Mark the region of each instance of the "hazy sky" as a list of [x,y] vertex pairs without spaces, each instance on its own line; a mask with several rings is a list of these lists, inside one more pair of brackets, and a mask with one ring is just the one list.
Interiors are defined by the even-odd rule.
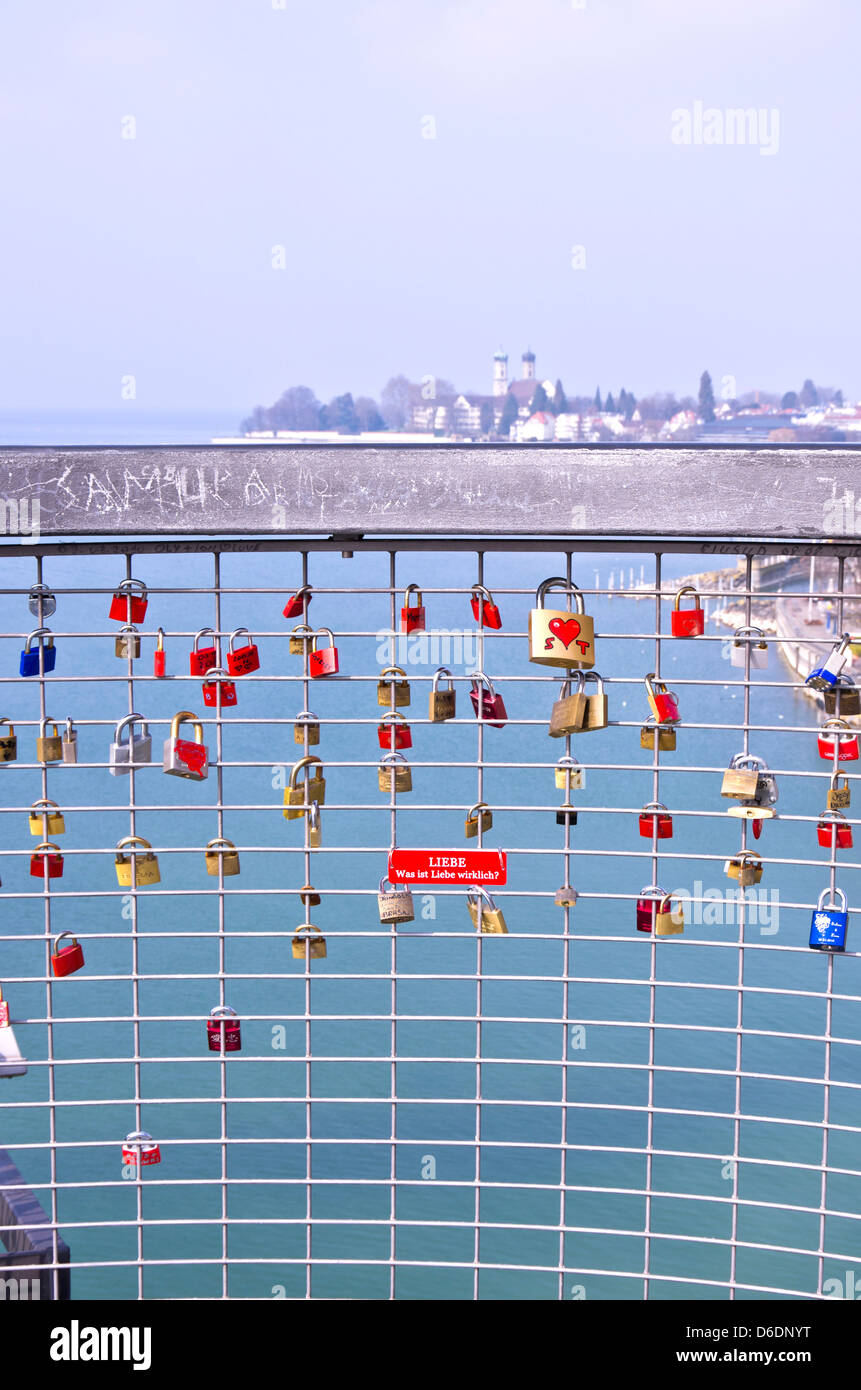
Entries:
[[[344,390],[374,395],[393,373],[445,375],[462,388],[489,390],[491,355],[502,344],[519,375],[521,351],[531,344],[541,376],[561,376],[568,390],[695,391],[701,369],[736,378],[737,390],[799,387],[804,376],[861,396],[858,355],[859,71],[861,7],[856,0],[357,0],[116,0],[9,4],[0,18],[0,135],[3,265],[0,407],[120,407],[123,377],[133,376],[139,408],[268,405],[287,384],[308,383],[324,398]],[[673,143],[698,101],[706,108],[762,108],[755,144]]]

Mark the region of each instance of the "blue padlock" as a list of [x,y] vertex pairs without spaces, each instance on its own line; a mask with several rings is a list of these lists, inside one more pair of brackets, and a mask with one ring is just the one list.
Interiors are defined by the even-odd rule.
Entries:
[[[813,910],[809,943],[810,948],[833,953],[845,951],[845,946],[848,916],[845,892],[836,888],[833,893],[826,887],[819,896],[817,908]],[[838,908],[833,904],[836,896],[842,901],[842,907]],[[831,900],[827,907],[822,904],[827,895]]]
[[[40,649],[43,656],[43,670],[46,674],[54,670],[56,662],[56,651],[50,629],[46,628],[40,628],[31,633],[26,639],[25,646],[21,653],[19,675],[24,676],[40,675]],[[39,639],[36,649],[31,651],[31,645],[34,639]],[[42,637],[47,637],[47,641],[43,644]]]
[[823,665],[813,670],[806,679],[805,684],[817,690],[824,690],[833,688],[837,684],[839,674],[848,658],[848,650],[851,640],[850,634],[844,632],[839,643],[835,644],[831,652]]

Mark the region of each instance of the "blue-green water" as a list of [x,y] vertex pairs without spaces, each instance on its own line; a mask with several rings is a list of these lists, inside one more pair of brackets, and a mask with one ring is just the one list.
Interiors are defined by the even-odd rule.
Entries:
[[[487,635],[484,665],[503,693],[510,718],[542,721],[485,731],[485,797],[496,813],[485,843],[509,849],[509,886],[498,895],[511,935],[481,942],[483,1016],[481,1039],[483,1100],[481,1171],[481,1262],[551,1267],[545,1273],[481,1269],[480,1298],[556,1299],[563,1139],[567,1183],[608,1189],[564,1197],[566,1225],[642,1231],[645,1176],[646,1114],[649,1090],[648,1043],[650,941],[634,929],[634,902],[591,898],[590,893],[636,894],[653,876],[634,810],[652,799],[651,753],[639,749],[639,726],[647,711],[641,676],[653,668],[653,602],[590,599],[612,719],[632,722],[572,740],[588,774],[572,839],[572,880],[583,895],[570,916],[568,1019],[586,1022],[585,1048],[568,1050],[568,1121],[562,1119],[564,915],[552,898],[564,876],[552,765],[564,749],[545,732],[557,679],[527,661],[526,639]],[[240,555],[222,559],[223,587],[275,586],[275,595],[224,594],[221,625],[286,635],[260,637],[261,675],[240,685],[238,710],[225,712],[223,799],[263,809],[225,812],[224,833],[244,850],[241,878],[226,880],[226,999],[243,1017],[243,1052],[226,1060],[226,1135],[256,1141],[226,1150],[230,1235],[230,1296],[305,1295],[306,1201],[306,1165],[305,974],[289,951],[300,908],[302,823],[283,820],[277,767],[294,759],[291,718],[302,706],[302,689],[267,683],[266,674],[297,674],[280,608],[299,580],[299,557]],[[371,677],[365,684],[313,683],[311,706],[321,718],[327,785],[323,848],[311,876],[325,898],[310,914],[328,938],[328,959],[312,963],[310,987],[312,1250],[314,1297],[388,1298],[389,1280],[390,1249],[392,944],[377,920],[376,893],[390,839],[390,810],[376,783],[376,637],[338,637],[343,673]],[[193,1183],[222,1175],[222,1156],[221,1135],[220,1060],[206,1052],[204,1017],[219,1000],[218,904],[201,849],[217,832],[215,771],[201,786],[164,776],[158,764],[136,776],[136,813],[138,830],[160,851],[162,884],[139,895],[139,1003],[141,1064],[142,1123],[162,1144],[163,1162],[144,1176],[143,1216],[187,1225],[146,1226],[143,1256],[177,1262],[145,1270],[146,1297],[219,1297],[222,1268],[184,1263],[221,1256],[222,1188]],[[49,766],[48,793],[66,810],[68,859],[52,905],[52,931],[75,930],[86,938],[86,970],[52,986],[58,1150],[59,1216],[74,1259],[73,1296],[136,1298],[137,1271],[97,1265],[137,1257],[136,1184],[121,1181],[120,1142],[135,1125],[132,1065],[96,1059],[133,1055],[131,959],[131,929],[114,876],[113,847],[129,830],[128,783],[101,768]],[[737,939],[738,925],[704,921],[655,946],[657,988],[655,1065],[653,1090],[654,1116],[653,1148],[709,1155],[653,1158],[652,1189],[651,1205],[651,1231],[681,1238],[651,1240],[652,1298],[726,1296],[703,1282],[729,1276],[731,1219],[732,1120],[690,1113],[735,1110],[738,952],[711,945]],[[476,1000],[477,942],[471,932],[463,894],[437,892],[431,917],[397,931],[396,1177],[397,1261],[473,1262],[475,1205],[475,1061]],[[780,814],[756,846],[768,861],[761,889],[781,895],[777,933],[746,926],[744,1028],[823,1035],[828,960],[806,949],[809,908],[829,879],[813,826],[784,818],[823,810],[828,774],[815,749],[816,710],[793,690],[767,686],[790,676],[774,653],[769,670],[753,673],[751,722],[804,727],[750,735],[750,746],[774,768],[818,774],[780,777]],[[818,1249],[825,1043],[750,1034],[742,1044],[742,1081],[740,1137],[739,1196],[748,1201],[794,1204],[807,1212],[740,1206],[738,1241]],[[695,729],[697,722],[740,723],[743,699],[722,641],[666,642],[662,670],[682,699],[677,751],[662,755],[660,797],[675,814],[675,838],[662,842],[658,881],[667,889],[726,889],[722,861],[741,841],[720,794],[721,771],[742,745],[738,731]],[[40,770],[3,767],[2,874],[5,906],[1,973],[22,1046],[33,1064],[48,1055],[42,887],[27,874],[32,845],[23,808],[42,794]],[[424,723],[430,665],[412,666],[413,792],[398,798],[398,844],[461,846],[465,810],[476,801],[476,729],[462,680],[457,724]],[[835,990],[830,1102],[830,1133],[828,1207],[847,1215],[826,1220],[827,1276],[842,1277],[857,1246],[861,1157],[857,1095],[859,963],[851,954],[834,961]],[[58,636],[57,669],[48,682],[48,713],[79,723],[80,763],[106,761],[113,723],[128,710],[128,690],[76,678],[125,675],[109,636],[63,640],[62,633],[109,629],[106,595],[62,595],[50,625]],[[564,1294],[582,1284],[588,1298],[642,1298],[643,1237],[582,1232],[564,1236]],[[3,1083],[0,1137],[32,1184],[48,1179],[48,1120],[48,1068],[33,1065],[26,1077]],[[422,585],[431,628],[471,627],[466,597],[432,592],[475,582],[474,556],[399,555],[396,582]],[[525,633],[531,589],[564,568],[562,556],[487,555],[484,572],[508,628]],[[199,682],[186,676],[189,638],[168,636],[168,671],[181,680],[134,682],[134,707],[152,719],[156,758],[173,712],[202,709]],[[737,1281],[815,1293],[815,1256],[738,1248]],[[372,634],[389,626],[389,596],[317,594],[311,608],[315,624]],[[473,1271],[403,1265],[394,1279],[397,1298],[472,1298]],[[310,557],[310,579],[331,588],[388,585],[388,556]],[[191,631],[214,620],[213,597],[153,595],[144,630]],[[57,588],[111,588],[124,573],[122,560],[47,559],[44,581]],[[212,558],[157,556],[135,560],[135,571],[154,588],[211,583]],[[0,668],[7,676],[2,712],[18,721],[38,718],[38,682],[17,680],[19,639],[0,640]],[[0,587],[30,586],[33,561],[0,560]],[[30,627],[24,596],[2,596],[3,631]],[[606,583],[609,558],[588,556],[573,569],[583,587]],[[853,900],[858,851],[842,851],[837,880]],[[684,574],[714,562],[684,555],[665,560],[665,573]],[[35,729],[19,725],[20,758],[34,758]],[[135,672],[152,672],[151,637]],[[541,764],[520,770],[493,766],[501,759]],[[443,770],[421,765],[438,757],[464,764]],[[273,1049],[273,1027],[282,1023],[286,1048]],[[577,1272],[589,1269],[630,1271],[628,1278]],[[367,726],[338,725],[343,716],[368,718]],[[62,889],[103,895],[63,900]]]

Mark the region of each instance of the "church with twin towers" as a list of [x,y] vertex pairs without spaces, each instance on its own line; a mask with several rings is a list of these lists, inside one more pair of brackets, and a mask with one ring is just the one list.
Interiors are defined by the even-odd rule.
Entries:
[[522,353],[520,378],[509,381],[508,372],[508,355],[500,349],[493,356],[491,394],[467,392],[451,396],[436,396],[433,401],[418,398],[413,402],[411,426],[414,430],[477,437],[499,431],[505,407],[510,427],[530,418],[532,400],[539,385],[543,385],[548,397],[552,397],[555,387],[553,381],[540,382],[536,377],[536,355],[528,348]]

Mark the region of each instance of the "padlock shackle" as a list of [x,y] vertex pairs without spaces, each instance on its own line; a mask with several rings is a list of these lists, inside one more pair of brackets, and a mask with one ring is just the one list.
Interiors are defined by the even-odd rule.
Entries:
[[131,741],[131,727],[134,722],[141,722],[144,726],[145,735],[148,731],[148,725],[145,717],[140,714],[135,712],[128,715],[118,722],[115,729],[114,742],[118,744],[123,744],[122,731],[128,727],[129,733],[129,745]]
[[831,788],[833,790],[841,790],[835,786],[841,775],[848,787],[847,774],[838,771],[833,773],[830,780]]
[[403,669],[397,666],[391,666],[381,670],[381,679],[392,673],[396,677],[407,678],[406,673]]
[[143,1131],[136,1131],[127,1135],[125,1142],[129,1144],[137,1143],[142,1144],[154,1144],[152,1136],[149,1132]]
[[746,753],[742,752],[733,756],[728,768],[733,769],[747,767],[758,772],[764,772],[768,770],[767,765],[764,760],[750,753]]
[[561,684],[559,698],[560,700],[568,697],[567,692],[573,679],[577,681],[577,694],[584,694],[585,678],[584,673],[582,669],[572,670],[566,677]]
[[237,1018],[236,1010],[226,1005],[222,1005],[211,1008],[209,1018],[215,1019]]
[[582,677],[584,685],[587,680],[596,680],[598,687],[598,697],[603,696],[604,686],[604,680],[602,675],[593,669],[582,672],[578,672]]
[[193,640],[193,652],[197,652],[200,640],[206,635],[210,633],[215,639],[216,635],[215,630],[211,627],[203,627],[195,633]]
[[67,937],[71,938],[71,945],[74,946],[78,944],[77,939],[73,935],[71,931],[64,931],[54,938],[53,945],[53,954],[57,954],[58,948],[58,944]]
[[565,577],[554,577],[545,580],[538,587],[536,594],[536,605],[537,609],[543,609],[545,596],[552,588],[561,588],[566,595],[575,599],[577,614],[585,614],[584,602],[581,590],[573,581],[569,582]]
[[821,734],[828,732],[836,736],[838,740],[853,735],[853,731],[845,720],[841,718],[831,718],[824,722],[820,729]]
[[488,891],[483,886],[475,885],[470,885],[467,889],[467,897],[468,901],[480,898],[485,900],[489,911],[497,911],[494,900]]
[[116,586],[115,593],[119,595],[125,595],[137,585],[141,591],[138,597],[145,597],[148,591],[146,585],[142,580],[131,578],[122,581]]
[[[141,846],[151,852],[152,846],[149,841],[140,836],[135,835],[125,837],[118,842],[116,846],[117,851],[121,852],[125,846]],[[129,851],[132,853],[137,853],[136,849]]]
[[557,760],[556,767],[565,770],[573,770],[579,767],[582,771],[582,765],[571,755],[564,755]]
[[656,692],[655,687],[657,687],[657,693],[668,693],[666,683],[657,677],[655,672],[650,672],[644,678],[644,683],[648,694],[654,696]]
[[474,594],[482,594],[488,602],[493,603],[493,596],[490,591],[486,587],[479,583],[476,583],[471,586],[471,592]]
[[469,676],[472,686],[476,691],[481,687],[486,685],[491,697],[495,697],[495,691],[492,683],[489,677],[481,671],[475,671]]
[[212,667],[207,670],[203,677],[204,682],[218,683],[227,682],[232,682],[233,678],[225,668],[217,667]]
[[156,650],[160,652],[164,650],[165,631],[160,625],[157,630],[157,643]]
[[[65,724],[65,735],[67,742],[74,730],[74,724],[71,716],[67,716]],[[4,721],[0,720],[0,724]]]
[[46,738],[46,726],[49,722],[52,724],[55,731],[54,736],[59,736],[57,732],[57,721],[50,716],[46,715],[39,723],[40,738]]
[[309,802],[309,809],[308,813],[309,825],[309,831],[320,830],[321,821],[319,803],[315,800]]
[[478,813],[481,811],[491,811],[491,807],[485,802],[481,801],[472,806],[467,813],[467,820],[478,820]]
[[[59,808],[56,802],[47,798],[43,798],[33,803],[30,810],[35,810],[39,807],[52,807],[58,810]],[[43,814],[48,814],[48,812],[44,812]]]
[[845,688],[856,688],[856,684],[853,675],[843,672],[839,674],[838,673],[836,685]]
[[[207,843],[206,848],[207,851],[213,851],[214,846],[225,847],[231,851],[235,851],[236,845],[228,839],[220,837],[214,839]],[[213,852],[222,853],[227,852],[223,849],[218,849]]]
[[52,852],[58,855],[62,853],[58,845],[53,842],[41,842],[32,852],[33,855],[37,855]]
[[9,724],[10,734],[14,731],[14,727],[10,718],[8,717],[0,717],[0,727],[4,724]]
[[313,653],[317,651],[317,644],[319,636],[324,634],[328,636],[331,648],[334,648],[334,636],[332,630],[325,628],[321,628],[313,631],[312,644],[311,649]]
[[833,906],[835,902],[835,898],[839,897],[842,903],[842,907],[835,909],[844,913],[847,911],[847,901],[845,893],[842,889],[836,887],[832,890],[830,887],[826,887],[820,894],[817,903],[817,910],[823,910],[823,901],[827,895],[830,895],[830,905]]
[[253,645],[253,637],[250,631],[247,627],[239,627],[232,632],[229,636],[228,645],[228,650],[233,653],[235,639],[242,633],[246,634],[249,640],[245,645]]
[[753,634],[765,641],[765,634],[763,630],[754,626],[743,626],[735,630],[734,637],[736,645],[741,645],[741,638],[747,634]]
[[405,756],[399,752],[388,752],[380,760],[380,766],[390,763],[393,761],[399,761],[408,765]]
[[307,723],[318,722],[318,717],[312,711],[304,710],[295,716],[294,722],[299,723]]
[[686,585],[679,589],[675,596],[674,605],[674,610],[679,612],[681,597],[686,594],[693,594],[695,598],[694,611],[700,610],[701,606],[699,593],[693,585]]
[[320,928],[314,924],[308,923],[301,925],[295,929],[296,935],[300,937],[303,933],[310,932],[315,932],[320,933]]
[[454,689],[452,672],[448,668],[440,667],[435,671],[432,682],[432,691],[437,694],[440,678],[445,675],[448,678],[450,691]]
[[192,724],[195,732],[195,742],[203,746],[204,739],[203,726],[196,714],[187,710],[183,710],[174,715],[170,727],[170,739],[179,739],[179,730],[182,724],[188,722]]
[[657,897],[664,901],[668,896],[664,890],[655,884],[642,888],[638,897]]
[[741,862],[747,860],[753,860],[761,862],[761,856],[758,852],[750,850],[744,850],[733,856],[733,860]]
[[123,636],[123,634],[131,634],[135,636],[139,636],[139,630],[134,624],[124,624],[119,630],[117,634],[118,638]]
[[669,814],[668,809],[665,804],[654,801],[643,806],[641,814],[650,813],[655,814],[662,813]]
[[[299,773],[303,768],[307,768],[314,764],[320,764],[322,768],[322,761],[318,756],[310,754],[298,760],[294,765],[290,773],[289,787],[294,790],[296,789],[296,783]],[[306,782],[309,779],[306,773]]]
[[820,823],[824,821],[846,822],[846,818],[843,812],[839,810],[826,809],[820,816]]
[[[414,583],[407,585],[404,594],[404,601],[403,606],[407,608],[411,606],[416,607],[421,607],[423,603],[423,599],[422,592],[418,584]],[[416,594],[417,602],[413,605],[410,604],[410,595]]]
[[388,720],[396,719],[403,721],[406,725],[406,717],[400,710],[391,710],[380,717],[380,722],[383,723]]
[[42,627],[35,630],[28,635],[25,641],[25,645],[24,649],[25,653],[29,653],[33,639],[48,636],[53,636],[51,629],[46,627]]
[[305,640],[314,636],[314,631],[308,624],[302,623],[292,629],[289,634],[290,637],[300,636]]

